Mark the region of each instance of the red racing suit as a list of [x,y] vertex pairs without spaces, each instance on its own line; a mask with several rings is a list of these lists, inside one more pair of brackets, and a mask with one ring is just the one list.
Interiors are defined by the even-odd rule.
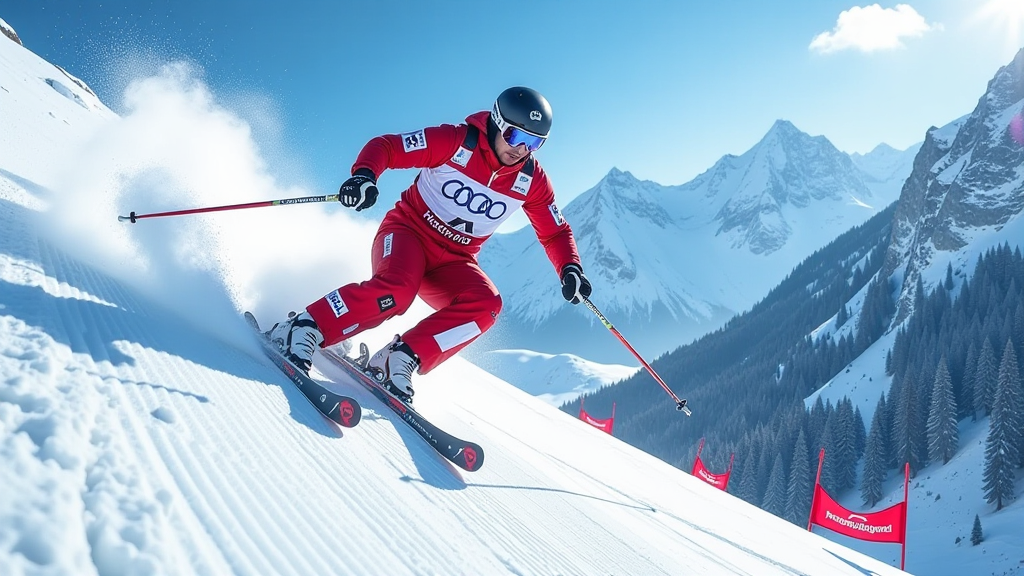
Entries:
[[372,279],[342,286],[306,307],[325,337],[323,346],[331,346],[407,311],[417,294],[436,311],[401,336],[419,358],[419,373],[427,373],[493,326],[501,309],[501,299],[496,288],[477,263],[476,256],[485,240],[516,210],[522,207],[556,271],[560,272],[566,264],[580,262],[572,230],[559,211],[547,175],[531,155],[515,166],[502,166],[487,138],[487,110],[468,116],[465,124],[430,127],[415,132],[378,136],[364,146],[351,170],[368,169],[378,177],[386,169],[422,168],[417,177],[381,223],[372,247]]

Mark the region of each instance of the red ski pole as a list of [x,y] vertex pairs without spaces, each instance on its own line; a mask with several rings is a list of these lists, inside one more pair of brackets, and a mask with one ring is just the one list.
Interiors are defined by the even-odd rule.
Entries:
[[687,406],[687,401],[678,397],[668,386],[664,381],[627,341],[621,334],[587,297],[582,299],[586,305],[599,319],[622,343],[641,363],[644,367],[670,396],[676,404],[676,409],[683,412],[688,416],[693,415]]
[[140,219],[182,215],[252,208],[298,204],[308,203],[338,201],[338,194],[330,195],[310,196],[231,205],[192,209],[146,214],[137,214],[133,211],[127,216],[118,216],[118,221],[135,223]]

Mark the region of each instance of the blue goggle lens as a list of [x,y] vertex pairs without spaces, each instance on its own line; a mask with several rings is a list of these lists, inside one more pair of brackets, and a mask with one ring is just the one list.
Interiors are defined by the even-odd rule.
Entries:
[[509,127],[502,134],[503,138],[509,146],[516,147],[523,143],[529,151],[536,151],[542,146],[546,138],[534,135],[515,127]]

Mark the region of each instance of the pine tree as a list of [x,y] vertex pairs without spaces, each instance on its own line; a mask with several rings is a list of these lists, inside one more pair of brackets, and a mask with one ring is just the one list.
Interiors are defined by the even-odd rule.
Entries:
[[973,421],[977,421],[977,416],[974,405],[975,385],[975,373],[977,366],[977,354],[975,345],[972,341],[968,348],[967,355],[964,364],[960,399],[957,403],[962,415],[970,415]]
[[811,409],[808,421],[807,435],[806,439],[810,448],[820,448],[820,442],[827,420],[827,411],[820,395],[819,395]]
[[921,421],[916,390],[917,386],[912,372],[908,371],[904,376],[899,392],[900,396],[894,404],[893,425],[893,434],[892,439],[895,451],[897,464],[909,463],[912,476],[916,474],[924,465],[927,446],[921,444],[919,430],[924,427]]
[[770,474],[769,479],[764,498],[761,508],[766,511],[777,516],[782,517],[785,511],[786,497],[786,476],[781,453],[775,459]]
[[[872,419],[871,429],[866,440],[865,461],[861,487],[861,493],[865,504],[869,507],[873,507],[882,497],[882,484],[886,476],[886,450],[885,441],[882,433],[884,416],[877,408]],[[883,406],[884,399],[879,400],[879,409]]]
[[936,373],[927,425],[928,448],[930,457],[933,461],[942,460],[943,464],[948,463],[958,448],[958,429],[956,417],[956,402],[954,397],[951,379],[948,372],[946,359],[944,357],[940,362]]
[[1020,461],[1019,447],[1021,402],[1019,376],[1015,355],[1009,342],[1000,366],[999,374],[986,443],[983,488],[987,503],[996,504],[996,511],[1000,510],[1004,504],[1014,499],[1015,469]]
[[836,451],[834,438],[838,434],[835,430],[837,418],[836,414],[833,410],[828,420],[821,438],[820,447],[824,449],[825,455],[820,474],[820,483],[825,489],[829,493],[834,495],[838,493],[837,487],[839,482],[839,476],[840,462],[836,455]]
[[890,294],[890,286],[888,280],[875,280],[869,285],[864,298],[857,324],[857,333],[855,337],[855,349],[864,350],[883,334],[895,310]]
[[745,473],[743,469],[750,451],[748,440],[744,439],[739,443],[735,449],[735,460],[734,465],[730,474],[730,479],[726,491],[736,497],[741,498],[740,489],[741,481]]
[[786,519],[799,526],[803,526],[808,521],[812,494],[812,481],[807,444],[803,430],[801,430],[795,443],[787,488]]
[[985,415],[990,415],[992,408],[993,394],[998,373],[994,352],[989,339],[985,337],[974,374],[975,391],[973,404],[976,412]]
[[752,502],[756,503],[763,502],[769,481],[772,468],[776,455],[777,448],[767,431],[762,430],[763,438],[760,444],[762,447],[762,453],[759,457],[757,471],[757,491]]
[[859,460],[860,456],[862,456],[866,447],[866,443],[867,431],[865,427],[863,416],[858,405],[855,409],[853,417],[853,423],[855,438],[854,447],[855,445],[855,460]]
[[742,468],[742,475],[740,479],[739,488],[736,494],[738,497],[752,504],[756,502],[757,492],[757,462],[755,454],[758,451],[753,449],[748,454]]
[[976,514],[973,525],[970,540],[972,545],[976,546],[983,541],[983,534],[979,516]]
[[841,305],[836,318],[836,326],[837,328],[842,326],[848,321],[849,317],[849,312],[845,304]]
[[1024,466],[1024,390],[1014,345],[1012,340],[1008,340],[1003,355],[1003,360],[1000,367],[999,386],[1006,386],[1009,391],[1009,428],[1011,432],[1010,441],[1015,443],[1018,459],[1015,464],[1017,468]]
[[873,417],[878,417],[880,421],[880,432],[881,442],[884,447],[884,461],[883,465],[885,469],[892,468],[892,463],[894,460],[891,438],[892,422],[891,411],[887,400],[887,396],[884,392],[880,397]]
[[834,425],[832,437],[833,450],[829,457],[833,459],[833,467],[831,472],[829,488],[836,494],[854,486],[856,481],[856,463],[859,457],[855,449],[856,438],[855,427],[853,422],[854,416],[851,400],[844,398],[838,405],[834,415]]

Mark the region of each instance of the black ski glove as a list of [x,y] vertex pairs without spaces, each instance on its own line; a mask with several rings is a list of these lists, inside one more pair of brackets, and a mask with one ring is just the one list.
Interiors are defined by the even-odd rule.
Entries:
[[374,205],[379,193],[376,183],[376,178],[369,169],[361,168],[341,185],[338,197],[339,201],[346,207],[354,208],[358,211],[369,208]]
[[561,273],[562,295],[566,300],[575,305],[580,303],[584,298],[588,298],[592,292],[592,287],[590,282],[584,274],[580,265],[571,263],[564,266]]

